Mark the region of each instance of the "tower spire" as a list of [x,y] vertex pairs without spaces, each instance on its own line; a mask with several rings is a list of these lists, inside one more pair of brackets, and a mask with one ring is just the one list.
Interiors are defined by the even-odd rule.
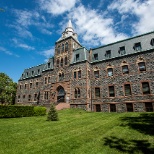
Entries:
[[77,36],[77,35],[74,31],[71,20],[70,18],[69,20],[66,27],[64,32],[63,32],[61,37],[59,38],[57,42],[67,38],[71,36],[78,42],[79,42]]

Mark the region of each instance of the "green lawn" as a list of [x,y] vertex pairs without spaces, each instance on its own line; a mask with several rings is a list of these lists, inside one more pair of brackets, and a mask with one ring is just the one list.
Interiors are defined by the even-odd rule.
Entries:
[[46,121],[46,116],[40,117],[30,117],[20,118],[4,119],[0,119],[0,154],[120,154],[118,153],[140,154],[141,153],[150,154],[154,153],[154,113],[93,113],[87,112],[80,110],[71,109],[69,110],[58,111],[60,121],[54,122]]

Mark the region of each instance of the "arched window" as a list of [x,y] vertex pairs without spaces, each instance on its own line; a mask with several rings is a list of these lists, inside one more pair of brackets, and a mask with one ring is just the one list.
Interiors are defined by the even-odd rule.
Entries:
[[65,91],[63,87],[59,86],[57,89],[57,102],[65,102],[65,95],[66,95]]
[[57,59],[57,67],[59,67],[59,59]]
[[68,42],[66,42],[65,45],[65,51],[68,51]]
[[64,52],[64,44],[62,44],[62,52]]
[[63,67],[63,57],[61,60],[61,67]]
[[65,57],[65,65],[67,65],[67,57]]

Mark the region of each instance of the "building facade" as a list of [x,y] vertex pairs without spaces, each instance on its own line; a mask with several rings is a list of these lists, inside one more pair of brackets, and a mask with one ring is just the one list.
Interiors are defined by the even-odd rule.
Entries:
[[40,65],[25,69],[20,79],[19,79],[16,99],[16,103],[21,104],[43,105],[48,106],[52,103],[56,104],[63,103],[69,103],[71,108],[82,108],[89,111],[106,112],[154,112],[154,61],[153,63],[154,55],[154,32],[152,32],[131,38],[106,45],[88,50],[80,44],[76,34],[73,29],[71,21],[69,21],[65,30],[55,44],[55,53],[54,57],[49,59],[48,62]]

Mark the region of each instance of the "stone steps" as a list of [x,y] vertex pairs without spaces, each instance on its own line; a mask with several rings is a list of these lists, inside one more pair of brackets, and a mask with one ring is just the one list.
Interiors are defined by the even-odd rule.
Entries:
[[70,108],[70,104],[68,103],[58,103],[60,104],[56,105],[56,110],[60,110],[68,108]]

